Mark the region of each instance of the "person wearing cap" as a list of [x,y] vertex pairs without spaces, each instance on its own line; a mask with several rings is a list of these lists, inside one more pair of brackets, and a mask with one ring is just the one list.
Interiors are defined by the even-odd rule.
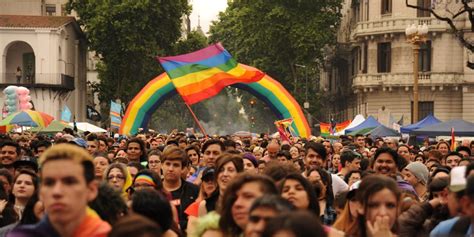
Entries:
[[38,171],[38,166],[36,158],[24,156],[17,160],[13,163],[13,166],[15,170],[15,175],[17,172],[18,171],[24,169],[28,170],[36,174]]
[[450,173],[447,198],[447,204],[449,211],[449,213],[452,218],[445,221],[441,222],[431,231],[430,236],[436,237],[439,236],[455,236],[451,235],[451,231],[461,216],[469,213],[469,210],[464,210],[460,204],[465,197],[465,191],[467,186],[466,173],[466,166],[459,166],[453,168]]
[[91,156],[86,150],[70,144],[58,144],[46,151],[40,158],[41,169],[40,174],[41,178],[39,196],[43,203],[44,207],[46,213],[39,223],[32,225],[21,225],[12,230],[7,236],[37,237],[78,236],[105,237],[111,229],[110,225],[106,222],[101,220],[97,213],[88,207],[88,203],[95,199],[98,193],[98,183],[94,177],[94,167]]
[[206,167],[202,172],[202,181],[200,187],[199,195],[195,202],[191,204],[186,208],[185,212],[188,216],[188,220],[187,233],[191,233],[195,230],[196,226],[195,226],[197,218],[199,217],[199,205],[202,200],[209,198],[216,189],[217,186],[214,179],[215,173],[215,167]]
[[257,160],[253,154],[249,152],[243,155],[244,171],[247,172],[254,173],[258,173],[258,168],[257,170],[258,165]]
[[183,170],[188,164],[188,159],[186,153],[183,149],[176,147],[171,147],[164,150],[162,154],[163,185],[164,189],[170,193],[171,193],[172,199],[171,204],[175,206],[178,211],[179,219],[179,224],[182,230],[186,229],[188,221],[188,216],[185,212],[186,208],[197,199],[199,192],[199,187],[184,180],[181,176]]
[[358,232],[358,219],[357,221],[358,214],[357,210],[359,206],[359,203],[356,198],[356,193],[361,181],[359,180],[350,186],[349,190],[346,195],[346,203],[342,212],[338,216],[334,224],[333,223],[333,228],[344,232],[348,236],[355,236]]
[[429,195],[427,191],[427,185],[429,177],[429,172],[426,166],[420,162],[412,162],[406,166],[402,172],[403,177],[405,181],[412,185],[416,192],[421,202],[427,201]]

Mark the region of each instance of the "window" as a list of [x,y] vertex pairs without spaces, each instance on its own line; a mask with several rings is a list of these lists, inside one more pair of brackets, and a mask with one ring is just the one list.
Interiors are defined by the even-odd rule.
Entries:
[[391,45],[390,41],[385,43],[380,43],[379,42],[377,51],[378,73],[383,73],[390,72],[391,68]]
[[[425,9],[430,9],[431,7],[431,0],[417,0],[418,6]],[[417,17],[430,17],[430,13],[429,11],[417,9]]]
[[46,15],[49,16],[55,16],[56,14],[56,6],[53,4],[46,4],[45,9],[46,11]]
[[[431,114],[432,115],[434,115],[434,102],[432,101],[419,101],[418,104],[418,121],[422,119]],[[411,112],[412,116],[411,118],[411,122],[414,123],[413,118],[413,101],[411,101]]]
[[431,54],[432,49],[431,45],[431,41],[427,41],[427,42],[421,45],[419,53],[419,71],[422,72],[427,72],[431,71],[431,58],[432,52]]
[[390,14],[392,11],[392,0],[381,0],[382,2],[381,14]]

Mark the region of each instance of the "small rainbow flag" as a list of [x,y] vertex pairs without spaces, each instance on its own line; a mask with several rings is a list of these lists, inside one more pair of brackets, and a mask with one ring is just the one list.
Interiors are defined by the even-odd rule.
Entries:
[[190,53],[181,55],[166,57],[159,57],[158,59],[170,78],[173,84],[186,103],[190,105],[218,94],[224,87],[237,83],[252,83],[260,80],[265,74],[257,69],[247,66],[245,67],[238,63],[232,57],[228,51],[224,49],[220,43],[217,43],[200,50]]

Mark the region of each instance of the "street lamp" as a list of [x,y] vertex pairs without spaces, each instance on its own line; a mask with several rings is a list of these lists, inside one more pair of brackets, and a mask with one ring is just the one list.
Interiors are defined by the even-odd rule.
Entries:
[[295,64],[296,67],[300,67],[305,69],[305,97],[304,108],[307,109],[309,108],[308,95],[308,78],[307,69],[306,65]]
[[412,25],[407,26],[405,31],[407,38],[407,42],[412,43],[413,53],[413,76],[414,80],[413,93],[413,123],[418,122],[418,65],[419,61],[418,61],[421,44],[425,43],[427,40],[428,28],[427,24],[419,25],[412,24]]

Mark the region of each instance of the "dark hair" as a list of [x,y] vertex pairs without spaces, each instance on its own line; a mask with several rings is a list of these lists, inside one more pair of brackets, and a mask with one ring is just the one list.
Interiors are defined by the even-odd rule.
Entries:
[[238,173],[243,172],[244,168],[242,156],[241,155],[226,153],[222,153],[217,159],[215,176],[214,180],[217,181],[217,176],[218,178],[219,173],[221,173],[224,165],[230,162],[232,162],[234,165]]
[[147,159],[147,155],[145,143],[140,138],[134,137],[127,141],[125,148],[128,149],[129,144],[132,143],[138,143],[140,147],[141,151],[140,162],[146,161]]
[[341,152],[340,157],[341,162],[340,162],[342,167],[345,167],[345,163],[348,162],[353,162],[353,160],[357,158],[361,159],[361,155],[351,150],[343,150],[345,151]]
[[163,163],[167,161],[167,160],[174,161],[180,161],[181,165],[181,168],[184,168],[188,166],[188,157],[186,151],[178,147],[170,147],[166,149],[165,149],[163,153],[162,152],[161,160]]
[[293,236],[304,237],[311,237],[315,236],[326,237],[327,233],[325,232],[323,227],[316,215],[307,211],[295,211],[282,214],[270,220],[267,224],[262,234],[262,237],[273,237],[277,233],[281,231],[286,231],[291,232]]
[[349,181],[349,180],[352,175],[352,174],[357,173],[359,173],[362,178],[362,171],[360,170],[352,170],[348,172],[344,177],[345,184],[346,182],[348,185]]
[[291,147],[289,144],[282,144],[280,148],[281,151],[288,151],[288,153]]
[[276,182],[278,182],[282,180],[289,174],[299,172],[292,164],[281,164],[280,162],[276,161],[271,161],[267,163],[266,162],[266,166],[263,172],[263,173],[271,178]]
[[406,165],[406,160],[404,159],[400,159],[398,154],[397,151],[394,150],[388,147],[384,147],[377,149],[374,156],[373,163],[375,163],[378,157],[382,154],[389,154],[392,158],[397,166],[398,170],[401,171]]
[[294,159],[293,163],[298,163],[299,167],[300,165],[300,170],[297,172],[303,172],[305,168],[305,166],[303,160],[299,159],[295,160]]
[[94,142],[99,143],[98,140],[98,136],[96,134],[92,133],[88,134],[86,137],[86,141],[96,141]]
[[460,146],[456,148],[456,152],[463,151],[467,152],[470,157],[471,155],[471,151],[469,147],[464,146]]
[[[33,186],[34,186],[34,193],[37,193],[39,188],[39,178],[37,174],[27,169],[19,169],[21,170],[17,170],[16,174],[13,180],[12,189],[13,191],[13,188],[16,182],[20,175],[27,175],[31,177]],[[14,201],[14,195],[12,192],[12,201]]]
[[219,221],[219,225],[225,235],[234,236],[241,234],[243,230],[236,224],[232,216],[232,207],[237,199],[237,193],[245,184],[254,182],[259,183],[261,190],[263,194],[278,194],[278,190],[271,179],[265,176],[256,174],[242,173],[234,178],[228,186],[223,194],[219,211],[221,217]]
[[302,185],[306,192],[308,196],[309,203],[308,210],[315,214],[319,216],[320,214],[320,209],[318,199],[318,197],[314,189],[309,181],[299,173],[291,173],[286,176],[280,184],[279,190],[281,195],[284,185],[287,180],[294,180],[298,182]]
[[[362,180],[358,189],[356,193],[356,198],[359,202],[361,206],[364,210],[364,215],[360,215],[358,219],[360,228],[360,236],[367,236],[366,221],[366,217],[368,210],[368,203],[371,196],[385,189],[389,189],[396,197],[397,205],[400,205],[401,192],[397,185],[396,181],[392,178],[382,175],[369,175]],[[395,228],[396,231],[396,225]]]
[[282,156],[286,158],[286,160],[290,160],[292,159],[291,157],[291,153],[290,155],[289,151],[285,150],[281,150],[277,153],[276,157],[278,157]]
[[222,152],[226,151],[225,150],[225,146],[223,142],[217,139],[209,139],[211,140],[207,140],[202,146],[202,150],[201,148],[202,153],[204,153],[210,145],[216,144],[220,146]]
[[137,214],[130,214],[120,219],[113,227],[108,236],[111,237],[137,236],[158,237],[162,237],[163,230],[161,228],[158,223],[156,223],[148,218],[144,216]]
[[305,148],[306,155],[310,149],[314,151],[319,154],[322,158],[324,160],[328,159],[326,158],[327,155],[325,147],[320,143],[313,142],[309,142],[304,146]]
[[127,214],[128,210],[127,206],[120,193],[112,188],[111,186],[104,182],[101,182],[98,188],[98,194],[96,198],[91,202],[89,204],[90,207],[95,210],[102,220],[106,221],[113,226],[117,222],[119,217],[123,214]]
[[230,140],[225,140],[223,143],[225,147],[231,147],[236,148],[236,142],[232,140],[228,139]]
[[[4,185],[0,185],[0,200],[7,200],[7,203],[2,213],[3,218],[0,218],[0,226],[4,226],[17,222],[18,215],[14,209],[14,205],[12,201],[9,199],[9,195],[3,187],[3,186]],[[0,182],[0,184],[2,184],[2,182]]]
[[34,152],[36,153],[38,152],[38,148],[40,147],[44,147],[48,148],[52,145],[51,142],[50,142],[46,140],[41,140],[37,142],[32,147]]
[[[325,199],[328,206],[332,206],[334,201],[334,196],[332,186],[332,178],[330,173],[325,170],[321,168],[312,168],[306,172],[306,177],[309,177],[312,172],[316,172],[320,175],[321,181],[325,186]],[[316,184],[312,182],[313,186],[316,186]],[[318,196],[321,194],[317,194]]]
[[39,200],[38,194],[39,193],[35,191],[26,204],[22,214],[22,217],[19,222],[19,225],[34,224],[36,224],[39,220],[36,216],[34,212],[34,207]]
[[0,145],[0,149],[1,149],[6,146],[10,146],[15,147],[16,151],[16,154],[19,155],[20,155],[21,151],[21,148],[17,142],[10,140],[6,140]]
[[132,198],[132,209],[134,213],[137,213],[149,218],[158,224],[162,227],[163,231],[170,229],[173,224],[173,217],[171,205],[167,198],[160,193],[156,190],[150,189],[143,189],[135,192]]
[[254,210],[258,208],[266,208],[271,209],[278,213],[297,210],[296,209],[296,208],[292,203],[278,195],[274,194],[266,194],[261,197],[256,199],[253,203],[249,210],[249,214]]
[[8,182],[9,185],[12,185],[13,183],[13,177],[9,170],[8,170],[5,168],[0,168],[0,176],[2,176],[6,178]]
[[458,152],[454,151],[452,151],[448,153],[445,157],[445,159],[450,156],[458,156],[459,158],[463,158],[464,156]]
[[197,153],[199,159],[201,157],[201,153],[199,149],[196,145],[190,145],[186,147],[185,150],[185,151],[187,155],[188,151],[193,150]]
[[467,178],[473,169],[474,171],[474,162],[472,162],[468,164],[466,168],[465,178],[466,176]]

